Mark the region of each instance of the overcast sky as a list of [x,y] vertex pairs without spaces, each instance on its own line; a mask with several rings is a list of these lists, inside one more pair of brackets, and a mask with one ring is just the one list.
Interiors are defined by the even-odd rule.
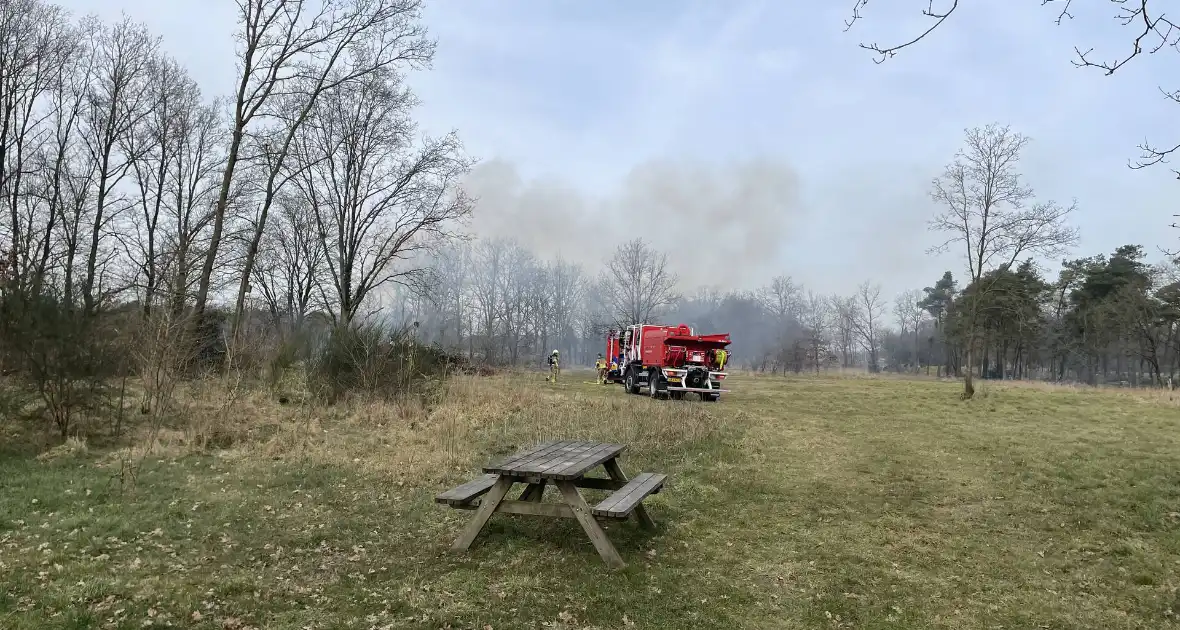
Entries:
[[[486,233],[514,234],[545,254],[561,251],[566,257],[594,265],[625,237],[639,233],[670,252],[683,274],[714,285],[753,286],[776,274],[788,274],[823,292],[848,292],[865,279],[881,282],[887,294],[930,285],[946,269],[964,269],[957,255],[935,260],[924,252],[936,239],[924,226],[934,210],[925,192],[960,144],[963,128],[998,120],[1032,137],[1023,170],[1040,197],[1079,202],[1080,256],[1108,252],[1125,243],[1170,248],[1180,233],[1168,228],[1180,186],[1166,166],[1136,172],[1126,167],[1143,139],[1180,142],[1179,105],[1168,105],[1156,88],[1173,56],[1143,58],[1111,77],[1071,65],[1075,45],[1109,59],[1127,52],[1134,34],[1109,18],[1113,10],[1104,2],[1058,28],[1052,11],[1030,0],[965,3],[952,20],[924,43],[879,66],[858,42],[895,42],[922,29],[924,0],[870,3],[865,19],[847,34],[842,31],[852,2],[742,1],[434,0],[427,7],[426,23],[439,45],[433,69],[411,78],[424,103],[418,115],[424,132],[435,134],[458,128],[469,152],[482,161],[469,184],[481,200],[473,227]],[[58,0],[72,10],[116,20],[122,11],[147,24],[210,94],[229,93],[234,81],[234,0]]]

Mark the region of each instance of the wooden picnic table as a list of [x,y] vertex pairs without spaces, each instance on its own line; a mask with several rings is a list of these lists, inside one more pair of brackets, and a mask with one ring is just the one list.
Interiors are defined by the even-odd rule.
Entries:
[[[438,495],[436,501],[455,508],[475,510],[475,515],[452,546],[455,551],[466,551],[495,512],[536,516],[576,519],[606,563],[613,568],[624,567],[623,561],[599,524],[599,520],[625,520],[633,515],[643,528],[654,528],[654,523],[642,504],[644,498],[661,490],[667,475],[644,472],[629,481],[616,460],[626,447],[620,444],[567,440],[546,442],[519,452],[483,467],[484,475]],[[610,495],[592,508],[584,499],[578,488],[613,490]],[[556,485],[562,499],[561,503],[542,503],[546,484]],[[518,483],[527,484],[517,500],[506,499],[513,485]],[[601,464],[606,470],[607,478],[585,476]]]

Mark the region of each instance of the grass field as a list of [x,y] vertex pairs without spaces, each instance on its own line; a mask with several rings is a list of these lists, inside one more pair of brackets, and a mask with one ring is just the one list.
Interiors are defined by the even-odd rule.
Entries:
[[[218,412],[192,391],[187,414],[219,413],[239,431],[234,446],[193,455],[190,433],[161,430],[133,480],[120,473],[120,453],[75,443],[37,457],[11,444],[0,462],[0,627],[8,629],[120,627],[281,628],[1180,628],[1180,407],[1165,396],[1015,385],[989,385],[973,402],[959,402],[956,383],[880,378],[734,378],[732,395],[718,403],[651,401],[571,375],[555,386],[505,377],[459,379],[441,396],[393,405],[358,404],[326,412],[249,396]],[[660,527],[651,535],[626,522],[607,527],[628,568],[609,571],[574,521],[498,515],[465,556],[447,550],[471,513],[434,505],[432,495],[477,474],[479,463],[546,437],[599,438],[631,444],[621,461],[626,472],[656,471],[670,474],[668,488],[647,502]]]

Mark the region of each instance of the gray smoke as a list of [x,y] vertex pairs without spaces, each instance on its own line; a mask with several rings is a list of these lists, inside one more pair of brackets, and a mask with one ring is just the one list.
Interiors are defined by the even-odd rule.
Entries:
[[704,284],[746,289],[773,275],[777,259],[803,211],[799,176],[789,165],[767,159],[757,159],[722,167],[671,160],[648,161],[634,167],[615,190],[588,196],[555,177],[524,181],[512,163],[493,159],[475,167],[464,184],[468,193],[479,198],[469,230],[478,237],[513,237],[541,257],[550,258],[557,256],[583,264],[589,273],[600,270],[604,259],[622,242],[640,236],[659,250],[668,253],[685,288]]

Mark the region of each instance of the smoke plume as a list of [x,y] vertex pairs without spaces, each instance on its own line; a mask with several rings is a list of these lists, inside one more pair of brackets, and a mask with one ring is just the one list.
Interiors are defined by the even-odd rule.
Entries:
[[707,285],[748,289],[770,276],[797,220],[803,216],[799,176],[790,166],[766,158],[724,166],[668,160],[650,161],[635,166],[614,190],[588,196],[560,179],[546,178],[525,181],[512,163],[501,160],[486,161],[473,169],[465,183],[466,191],[478,199],[470,229],[478,237],[513,237],[541,257],[561,257],[582,264],[588,272],[598,272],[607,256],[621,243],[639,236],[668,256],[684,287]]

